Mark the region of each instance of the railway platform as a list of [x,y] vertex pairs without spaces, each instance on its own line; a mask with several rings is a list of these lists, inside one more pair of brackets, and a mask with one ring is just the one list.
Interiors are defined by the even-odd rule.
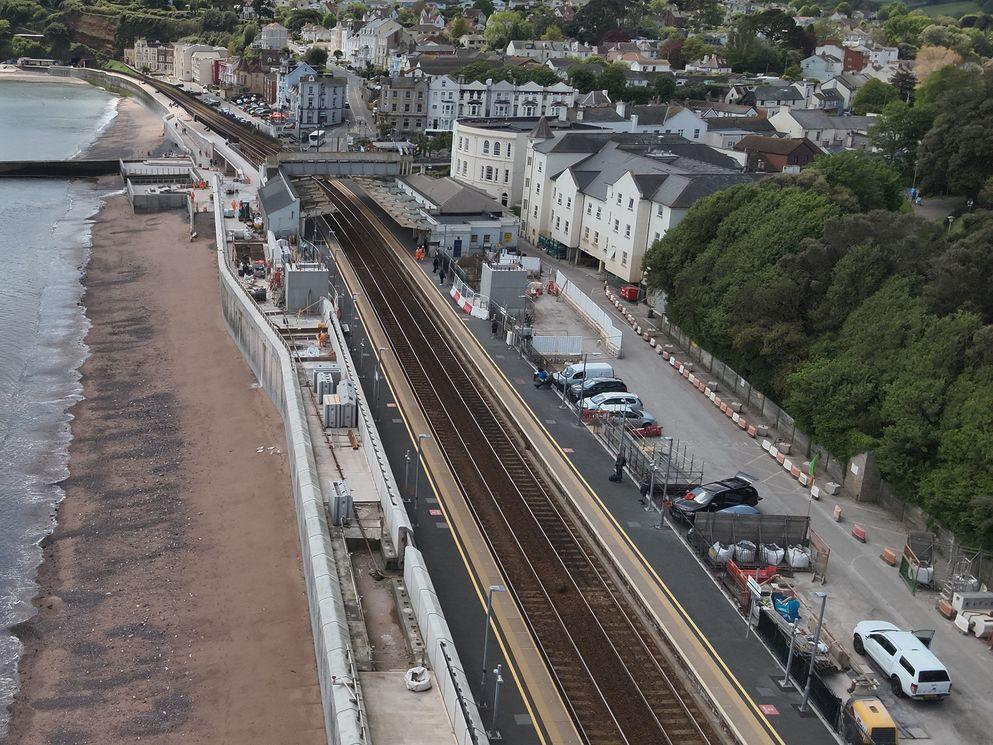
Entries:
[[[798,713],[799,694],[781,691],[776,683],[783,671],[755,637],[745,638],[745,624],[710,577],[671,531],[656,531],[657,513],[647,513],[639,504],[637,486],[629,481],[616,485],[607,480],[614,458],[565,411],[559,409],[559,400],[549,391],[536,391],[530,383],[531,369],[490,332],[489,323],[459,313],[427,269],[424,281],[435,288],[436,298],[473,336],[475,345],[501,370],[520,399],[521,417],[532,417],[537,428],[544,430],[572,463],[571,474],[581,484],[593,484],[594,498],[586,513],[603,527],[602,535],[617,534],[617,553],[636,557],[629,570],[641,575],[643,592],[654,593],[653,607],[667,607],[676,626],[684,624],[686,647],[700,656],[694,659],[713,687],[710,693],[725,697],[729,718],[749,730],[741,735],[744,741],[831,743],[834,738],[816,716]],[[393,230],[395,236],[404,242],[402,231]]]

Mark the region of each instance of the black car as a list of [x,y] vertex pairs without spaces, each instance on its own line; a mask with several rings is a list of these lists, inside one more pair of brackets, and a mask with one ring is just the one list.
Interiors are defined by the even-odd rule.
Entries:
[[739,473],[734,477],[706,484],[689,491],[684,497],[673,500],[670,510],[672,516],[691,524],[696,513],[703,511],[713,512],[740,505],[756,506],[761,499],[752,483],[754,478]]
[[577,401],[603,393],[610,392],[627,392],[626,384],[620,378],[592,378],[573,385],[568,390],[569,397],[573,400]]

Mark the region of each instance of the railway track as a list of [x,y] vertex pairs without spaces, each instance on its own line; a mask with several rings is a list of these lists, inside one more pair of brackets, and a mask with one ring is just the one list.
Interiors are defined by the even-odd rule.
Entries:
[[211,129],[220,134],[239,149],[254,166],[260,166],[267,158],[279,152],[281,148],[278,142],[248,127],[229,119],[197,98],[171,85],[147,76],[139,76],[140,80],[151,86],[188,112]]
[[463,360],[457,347],[440,332],[420,291],[404,271],[397,255],[375,231],[353,195],[315,178],[338,211],[326,217],[359,277],[363,290],[388,335],[407,378],[491,548],[585,742],[595,745],[713,745],[724,742],[675,672],[649,627],[617,586],[603,560],[556,495],[554,486],[535,468],[499,407],[491,403],[477,376]]

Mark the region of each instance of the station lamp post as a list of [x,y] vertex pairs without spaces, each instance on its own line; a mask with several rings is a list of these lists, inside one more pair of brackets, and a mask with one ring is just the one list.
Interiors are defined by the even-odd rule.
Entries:
[[499,585],[491,585],[488,589],[484,631],[483,650],[482,673],[478,703],[479,708],[486,708],[485,691],[486,687],[487,671],[488,644],[492,610],[493,595],[497,592],[506,592],[506,587]]
[[414,488],[412,510],[412,522],[415,527],[418,525],[418,501],[419,479],[419,473],[421,469],[422,453],[422,448],[421,444],[423,440],[429,438],[431,435],[422,433],[417,435],[417,453],[415,467],[415,473]]
[[799,708],[800,713],[805,713],[811,688],[816,656],[818,652],[826,604],[827,593],[822,591],[814,591],[811,596],[820,599],[821,602],[818,621],[811,650],[811,655],[807,673],[807,677],[802,701]]

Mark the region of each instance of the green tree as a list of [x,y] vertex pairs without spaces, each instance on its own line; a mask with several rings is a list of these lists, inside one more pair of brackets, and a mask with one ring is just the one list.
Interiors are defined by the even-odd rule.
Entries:
[[0,59],[6,59],[10,54],[10,44],[13,38],[13,34],[10,23],[8,20],[0,18]]
[[345,9],[345,15],[350,18],[356,20],[361,20],[368,11],[368,7],[360,2],[350,2]]
[[493,13],[494,9],[493,4],[491,0],[474,0],[472,7],[474,9],[481,10],[488,18]]
[[886,41],[889,45],[894,46],[905,44],[917,47],[921,46],[920,35],[923,30],[932,24],[932,19],[921,11],[917,10],[908,13],[904,5],[902,12],[891,11],[883,24],[883,29]]
[[938,115],[933,126],[922,140],[918,160],[922,186],[929,193],[947,191],[975,198],[993,173],[993,127],[989,126],[991,111],[990,102],[993,98],[993,73],[973,74],[973,84],[953,96],[942,97]]
[[840,2],[835,8],[835,12],[843,15],[850,16],[852,12],[852,6],[847,2]]
[[714,52],[714,47],[708,44],[700,36],[692,36],[686,39],[682,47],[682,54],[684,61],[688,63],[699,60],[705,56]]
[[910,71],[901,66],[891,77],[890,84],[897,88],[900,98],[908,104],[913,101],[915,88],[917,84],[916,76]]
[[304,57],[304,61],[316,70],[321,70],[326,66],[328,59],[328,52],[324,47],[312,46],[307,51]]
[[674,96],[677,91],[677,87],[674,79],[660,75],[654,82],[653,86],[655,94],[661,102],[667,102]]
[[596,87],[599,90],[606,90],[613,101],[623,100],[625,91],[627,87],[627,82],[624,74],[626,70],[624,65],[617,63],[608,63],[604,68],[597,80]]
[[880,157],[857,151],[846,151],[818,157],[809,168],[821,174],[830,185],[848,189],[856,198],[860,210],[866,212],[879,209],[899,210],[903,203],[902,183],[899,172]]
[[993,275],[993,212],[985,211],[965,214],[956,222],[954,240],[946,251],[934,258],[930,268],[924,294],[931,308],[938,314],[949,314],[962,311],[977,314],[985,324],[993,324],[993,294],[989,290],[989,280]]
[[922,106],[912,107],[900,99],[889,102],[883,109],[881,113],[869,127],[868,136],[871,144],[878,149],[890,163],[900,167],[906,167],[915,162],[918,146],[921,140],[931,127],[934,120],[934,113],[930,108]]
[[541,37],[542,40],[553,41],[563,41],[564,36],[560,28],[557,25],[553,24],[547,27]]
[[494,13],[488,18],[484,34],[491,49],[501,51],[505,49],[511,40],[529,39],[533,37],[533,29],[529,21],[520,13],[516,11],[502,11]]
[[595,89],[598,81],[597,75],[588,66],[582,65],[576,65],[568,70],[568,79],[571,85],[583,93],[587,93]]
[[465,18],[460,17],[456,17],[447,25],[446,34],[448,38],[452,43],[457,44],[459,39],[464,35],[470,33],[470,27]]
[[857,91],[852,100],[852,112],[858,115],[864,115],[868,113],[879,113],[889,102],[899,98],[901,92],[894,86],[877,79],[871,79]]

